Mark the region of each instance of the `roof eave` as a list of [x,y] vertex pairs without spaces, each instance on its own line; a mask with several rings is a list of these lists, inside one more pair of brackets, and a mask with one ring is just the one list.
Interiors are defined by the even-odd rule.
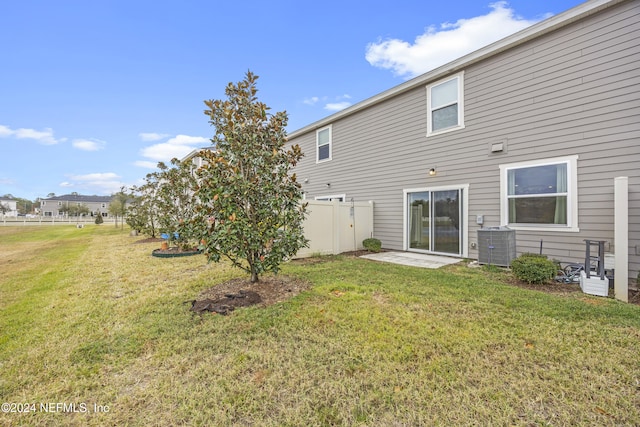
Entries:
[[413,89],[467,68],[471,65],[502,52],[515,47],[535,38],[556,30],[597,12],[628,0],[590,0],[564,12],[553,16],[502,39],[403,83],[315,122],[289,133],[288,137],[291,139],[322,127],[393,97]]

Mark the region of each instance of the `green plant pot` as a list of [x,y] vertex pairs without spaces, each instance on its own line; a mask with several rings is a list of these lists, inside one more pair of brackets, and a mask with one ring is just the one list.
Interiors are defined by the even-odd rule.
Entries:
[[190,251],[167,251],[160,249],[156,249],[152,251],[152,256],[162,258],[167,258],[180,257],[196,255],[202,253],[202,251],[198,249]]

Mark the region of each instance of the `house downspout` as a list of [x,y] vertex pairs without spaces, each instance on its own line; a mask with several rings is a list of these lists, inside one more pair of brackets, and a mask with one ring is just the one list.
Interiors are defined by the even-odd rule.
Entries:
[[614,288],[615,298],[628,303],[628,257],[629,249],[628,238],[629,234],[628,201],[628,177],[616,177],[614,181],[614,240],[615,244],[614,249],[615,256],[614,267]]

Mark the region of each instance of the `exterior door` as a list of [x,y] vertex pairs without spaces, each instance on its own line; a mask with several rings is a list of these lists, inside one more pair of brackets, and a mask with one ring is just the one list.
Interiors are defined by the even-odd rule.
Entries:
[[411,251],[429,252],[460,256],[462,252],[462,199],[463,193],[461,188],[453,188],[455,189],[408,191],[406,203],[407,209],[407,248]]

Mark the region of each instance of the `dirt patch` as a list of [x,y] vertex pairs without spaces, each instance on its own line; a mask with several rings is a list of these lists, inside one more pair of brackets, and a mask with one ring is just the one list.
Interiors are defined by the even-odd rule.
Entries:
[[[544,284],[530,284],[520,281],[514,277],[512,277],[504,282],[521,288],[535,290],[552,294],[560,295],[583,294],[579,283],[565,283],[555,282]],[[640,290],[636,289],[629,289],[628,294],[628,303],[636,305],[640,305]],[[611,287],[609,290],[609,296],[613,298],[614,291]]]
[[[357,258],[363,255],[371,254],[376,253],[368,250],[359,250],[357,251],[344,252],[337,255],[329,255],[313,256],[302,258],[297,258],[292,260],[291,262],[297,264],[306,265],[310,265],[332,261],[336,257],[340,256]],[[378,252],[386,252],[389,250],[382,249]]]
[[214,286],[200,293],[196,300],[192,302],[192,311],[200,313],[207,311],[214,313],[227,314],[236,308],[253,305],[268,306],[287,300],[310,288],[310,283],[295,277],[278,275],[261,277],[258,283],[251,283],[249,278],[237,278]]
[[505,281],[509,284],[521,288],[539,291],[554,294],[568,295],[576,293],[582,293],[579,283],[566,283],[554,282],[542,284],[530,284],[519,280],[514,277],[512,277]]
[[136,244],[143,243],[148,243],[161,242],[165,240],[161,238],[155,238],[149,237],[151,238],[148,238],[137,240],[134,242],[132,242]]
[[196,300],[192,301],[191,311],[202,313],[205,311],[224,315],[228,314],[236,308],[239,307],[245,307],[258,304],[262,301],[260,295],[253,291],[240,290],[238,293],[232,294],[225,294],[224,297],[213,300],[213,299]]

